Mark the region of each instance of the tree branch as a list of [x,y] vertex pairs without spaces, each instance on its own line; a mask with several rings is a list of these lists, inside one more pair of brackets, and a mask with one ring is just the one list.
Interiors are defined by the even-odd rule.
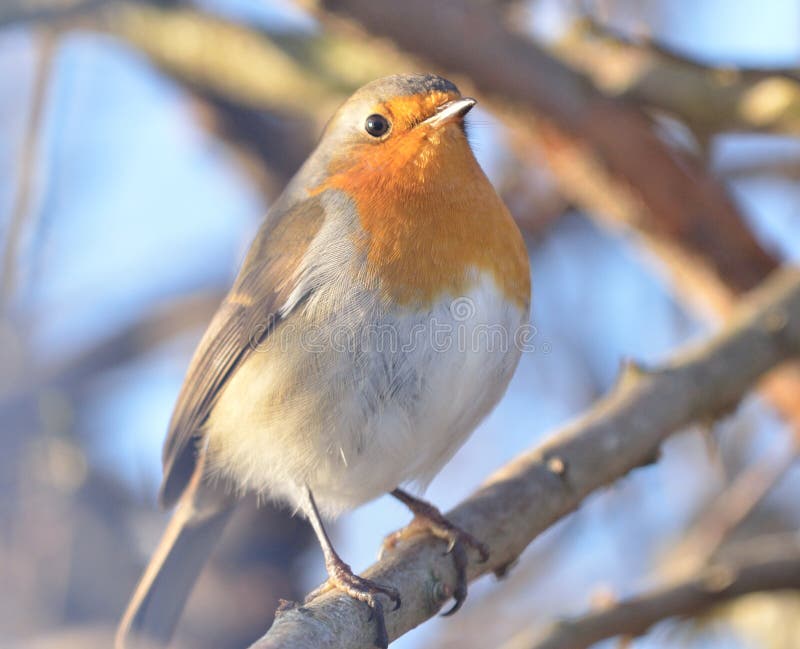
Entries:
[[42,390],[54,391],[77,400],[93,379],[109,369],[119,367],[182,333],[205,325],[224,296],[223,291],[209,290],[186,296],[173,296],[169,304],[159,305],[123,326],[119,330],[66,358],[53,363],[49,366],[37,367],[34,359],[29,359],[28,375],[19,378],[5,389],[0,388],[0,421],[18,423],[9,426],[8,431],[16,431],[21,435],[27,435],[30,427],[36,427],[40,417],[38,402]]
[[587,3],[583,3],[581,17],[588,29],[595,35],[605,40],[614,42],[622,46],[645,50],[667,61],[683,66],[689,67],[701,72],[740,77],[752,81],[761,81],[769,78],[782,77],[795,83],[800,82],[800,67],[752,67],[736,64],[723,65],[703,62],[676,48],[642,33],[630,35],[598,19]]
[[800,589],[800,549],[796,545],[765,557],[760,549],[734,563],[721,563],[704,568],[691,578],[671,584],[640,596],[623,601],[605,610],[588,614],[582,617],[558,623],[535,640],[528,640],[523,635],[510,642],[504,649],[584,649],[602,640],[616,636],[635,637],[642,635],[652,626],[668,618],[696,616],[716,605],[747,594],[757,592]]
[[5,245],[3,246],[2,269],[0,276],[0,309],[6,307],[16,286],[17,276],[17,268],[26,222],[31,214],[31,205],[34,199],[37,171],[37,156],[51,75],[57,47],[57,35],[51,29],[41,29],[39,36],[40,42],[38,60],[34,75],[34,83],[30,103],[30,113],[20,151],[18,163],[19,184],[8,226]]
[[578,19],[565,35],[550,45],[548,50],[561,60],[589,75],[596,84],[613,95],[650,109],[675,116],[687,125],[704,146],[717,134],[731,132],[797,134],[800,129],[798,110],[800,103],[800,71],[787,68],[765,69],[713,68],[684,58],[660,44],[646,39],[636,44],[616,34],[598,30],[590,20]]
[[30,0],[5,0],[0,6],[0,28],[20,23],[51,23],[71,19],[96,10],[112,0],[41,0],[37,2],[30,2]]
[[770,154],[769,158],[760,159],[750,159],[738,161],[721,160],[717,166],[718,172],[726,178],[733,180],[757,176],[775,176],[789,180],[800,181],[800,158],[790,156],[776,157]]
[[692,574],[712,560],[729,535],[748,517],[797,462],[800,435],[797,431],[792,431],[792,447],[778,456],[769,455],[747,466],[735,478],[706,508],[680,540],[670,551],[664,563],[669,574],[686,575]]
[[[593,491],[654,460],[662,441],[670,434],[700,417],[718,416],[732,408],[760,375],[790,356],[800,354],[800,269],[786,269],[772,278],[739,308],[725,332],[704,344],[685,349],[658,371],[647,371],[629,364],[614,390],[579,420],[564,428],[539,447],[525,453],[492,475],[477,492],[447,515],[454,522],[490,545],[491,557],[485,564],[470,564],[468,574],[470,580],[491,571],[503,571],[537,535],[574,510]],[[455,576],[451,558],[443,554],[440,543],[423,537],[384,557],[365,573],[369,578],[398,587],[404,605],[386,615],[389,636],[394,639],[433,616],[454,590]],[[330,648],[369,649],[375,637],[366,607],[337,592],[330,592],[301,608],[285,612],[251,649],[273,649],[290,646],[294,649]]]

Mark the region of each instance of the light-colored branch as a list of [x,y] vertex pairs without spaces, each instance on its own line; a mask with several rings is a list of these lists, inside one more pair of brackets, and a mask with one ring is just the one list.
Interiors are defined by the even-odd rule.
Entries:
[[[649,372],[630,364],[613,391],[577,421],[555,434],[548,442],[520,456],[491,476],[475,494],[448,514],[453,521],[490,545],[491,559],[483,564],[470,563],[468,574],[470,580],[488,572],[501,570],[515,559],[537,535],[578,507],[587,494],[656,459],[661,442],[670,434],[698,418],[716,417],[732,408],[760,375],[789,357],[800,353],[800,269],[787,269],[776,275],[738,309],[725,332],[704,344],[685,349],[661,369]],[[396,638],[434,615],[451,593],[456,581],[452,562],[436,541],[420,539],[383,558],[365,573],[370,578],[397,587],[404,603],[397,611],[387,612],[387,626],[390,638]],[[307,649],[328,648],[369,649],[375,637],[366,607],[334,591],[301,608],[282,613],[269,632],[250,649]]]
[[34,401],[43,389],[60,391],[74,396],[86,387],[86,383],[104,372],[144,355],[150,350],[192,329],[198,329],[206,324],[225,295],[222,290],[206,290],[186,296],[172,296],[168,300],[123,326],[106,338],[97,341],[67,358],[46,367],[29,367],[27,376],[18,378],[6,391],[0,389],[0,420],[11,420],[14,413],[30,401]]
[[552,45],[550,50],[555,56],[588,75],[607,92],[653,110],[675,116],[688,126],[702,144],[706,144],[717,134],[733,132],[754,132],[792,135],[800,132],[800,82],[791,76],[791,70],[777,70],[771,75],[768,70],[709,69],[699,65],[666,57],[663,52],[624,43],[606,35],[586,30],[585,21],[578,21],[572,30]]
[[[539,140],[543,145],[548,164],[567,199],[583,209],[590,218],[606,229],[618,232],[647,250],[659,262],[653,267],[664,274],[679,298],[708,320],[719,321],[729,315],[742,291],[750,282],[763,280],[775,260],[749,241],[753,237],[744,223],[731,220],[726,227],[733,225],[732,235],[723,243],[713,232],[722,224],[708,213],[698,212],[691,216],[688,212],[659,213],[641,200],[639,189],[631,186],[600,160],[592,143],[566,135],[557,128],[539,127]],[[800,364],[789,364],[764,382],[761,393],[795,431],[800,431]],[[673,187],[675,196],[680,198],[691,186],[665,180],[665,175],[661,181]],[[707,185],[716,183],[705,170],[697,179]],[[738,264],[740,272],[731,272],[725,258]]]
[[99,25],[141,50],[163,69],[176,78],[198,87],[209,87],[215,92],[241,104],[269,110],[297,111],[307,115],[310,107],[329,113],[341,100],[341,96],[317,76],[307,74],[299,63],[265,34],[236,23],[186,7],[162,8],[135,1],[116,1],[102,14],[103,22]]
[[195,100],[203,125],[229,145],[236,154],[236,160],[269,198],[274,198],[310,152],[323,125],[335,108],[357,87],[397,67],[397,56],[388,55],[354,39],[344,39],[325,33],[306,35],[271,33],[253,26],[233,21],[183,2],[173,6],[159,6],[139,0],[115,0],[83,25],[112,34],[144,53],[154,65],[187,88]]
[[28,0],[4,0],[0,5],[0,28],[21,23],[57,23],[89,13],[101,7],[112,0],[39,0],[35,2]]
[[0,307],[6,306],[16,286],[19,258],[25,231],[25,224],[31,214],[31,208],[34,198],[37,172],[38,152],[48,89],[57,45],[57,34],[51,29],[42,29],[40,33],[38,59],[34,75],[34,80],[28,121],[21,147],[17,167],[19,179],[13,207],[9,221],[3,248],[0,294]]
[[584,649],[602,640],[616,636],[635,637],[642,635],[652,626],[668,618],[696,616],[716,605],[750,593],[783,590],[800,590],[800,548],[796,544],[766,555],[760,549],[734,562],[720,563],[702,568],[689,579],[670,584],[640,596],[620,602],[605,610],[591,613],[579,618],[560,622],[539,637],[530,638],[531,632],[526,632],[508,643],[502,649]]
[[767,158],[757,159],[749,158],[745,160],[722,160],[717,166],[718,173],[730,180],[735,180],[761,176],[776,176],[787,180],[800,181],[800,159],[796,156],[787,156],[777,157],[771,155]]
[[703,62],[676,48],[642,33],[630,35],[603,22],[596,17],[588,3],[582,3],[581,18],[586,26],[595,36],[622,46],[638,49],[654,54],[659,58],[679,65],[692,68],[703,73],[742,78],[751,81],[761,81],[768,78],[783,77],[795,83],[800,82],[800,67],[750,67],[738,64],[723,65]]
[[728,487],[716,497],[698,518],[696,523],[686,532],[680,542],[672,548],[662,568],[663,573],[674,575],[690,575],[712,560],[726,539],[755,509],[796,463],[800,436],[793,430],[793,446],[776,458],[771,455],[744,468]]
[[96,25],[141,50],[158,66],[179,81],[240,105],[286,115],[298,115],[314,120],[316,133],[342,101],[360,85],[387,74],[398,65],[399,55],[377,50],[370,44],[326,33],[294,36],[274,34],[232,21],[191,6],[159,7],[136,0],[116,0],[102,13]]

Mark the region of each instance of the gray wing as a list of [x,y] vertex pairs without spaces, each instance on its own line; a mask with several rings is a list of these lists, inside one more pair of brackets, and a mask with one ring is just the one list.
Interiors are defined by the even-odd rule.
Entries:
[[316,196],[302,201],[279,215],[269,215],[256,236],[232,289],[215,314],[192,359],[173,413],[163,451],[164,476],[159,497],[163,506],[170,507],[177,501],[195,471],[198,442],[202,437],[202,428],[229,378],[273,329],[285,314],[278,313],[293,288],[289,280],[324,220],[324,209]]

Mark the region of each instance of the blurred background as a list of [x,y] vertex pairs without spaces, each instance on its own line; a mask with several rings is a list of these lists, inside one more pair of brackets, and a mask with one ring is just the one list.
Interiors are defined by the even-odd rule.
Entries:
[[[329,115],[355,88],[376,77],[401,71],[436,71],[480,101],[467,124],[479,160],[518,220],[531,252],[536,350],[525,355],[507,396],[426,492],[444,510],[464,498],[492,471],[583,410],[613,385],[623,359],[655,364],[682,343],[715,330],[737,297],[779,264],[800,262],[800,4],[799,0],[487,1],[475,4],[557,66],[548,73],[553,90],[528,103],[431,49],[414,47],[414,35],[359,15],[357,2],[292,3],[288,0],[4,0],[0,10],[0,579],[0,648],[109,648],[114,625],[167,520],[155,503],[163,437],[191,353],[240,262],[261,217],[310,150]],[[635,593],[703,563],[737,540],[796,534],[800,521],[795,435],[800,435],[800,391],[781,401],[777,390],[753,394],[732,417],[680,433],[666,444],[661,460],[588,499],[582,508],[535,541],[506,580],[481,579],[457,618],[435,619],[395,642],[400,649],[502,647],[527,630]],[[297,599],[325,577],[321,554],[306,523],[249,503],[234,520],[189,601],[176,636],[175,647],[242,649],[266,631],[279,598]],[[691,621],[663,623],[633,644],[637,647],[800,648],[800,593],[747,596]],[[386,497],[343,517],[331,528],[338,550],[358,571],[372,563],[384,535],[408,522],[406,509]],[[580,105],[591,125],[574,129],[558,106],[560,75],[581,74]],[[638,161],[634,143],[645,133],[646,149],[660,154]],[[720,209],[688,209],[711,194]],[[669,181],[682,168],[682,185]],[[425,7],[409,0],[409,13]]]

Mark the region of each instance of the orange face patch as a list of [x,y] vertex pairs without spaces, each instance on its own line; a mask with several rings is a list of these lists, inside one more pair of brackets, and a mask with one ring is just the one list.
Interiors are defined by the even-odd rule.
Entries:
[[446,130],[421,123],[435,115],[439,107],[460,97],[458,94],[435,91],[424,95],[401,96],[374,106],[370,112],[382,115],[389,119],[392,128],[387,135],[379,139],[364,138],[350,144],[340,155],[333,158],[327,171],[333,176],[341,176],[336,182],[354,183],[365,182],[392,177],[401,170],[406,175],[402,182],[409,191],[414,184],[425,185],[427,164],[437,158],[436,151]]
[[355,202],[364,235],[355,242],[365,250],[369,273],[375,277],[388,298],[397,303],[427,307],[445,295],[459,297],[471,288],[474,269],[491,273],[507,298],[522,308],[527,308],[530,289],[527,253],[516,225],[475,159],[465,135],[457,122],[437,126],[419,123],[436,113],[436,108],[458,96],[436,92],[429,95],[397,98],[383,104],[383,113],[393,121],[392,131],[381,141],[356,143],[331,161],[328,178],[315,192],[334,188],[345,193]]

